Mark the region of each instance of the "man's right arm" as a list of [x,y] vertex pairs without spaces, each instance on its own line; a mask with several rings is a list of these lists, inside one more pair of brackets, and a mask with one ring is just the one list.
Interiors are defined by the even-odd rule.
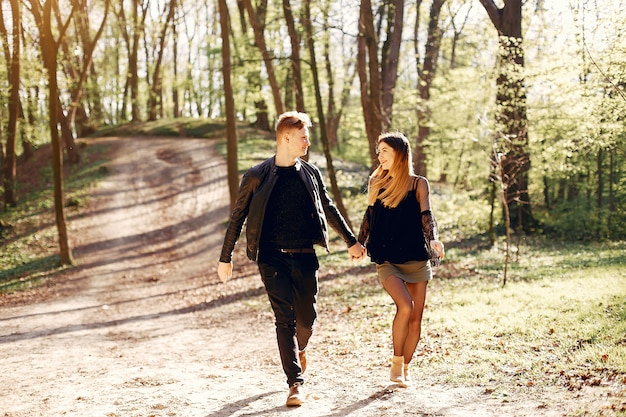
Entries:
[[249,207],[252,196],[253,187],[252,183],[254,182],[252,176],[249,171],[243,175],[235,205],[230,217],[227,228],[219,260],[218,274],[223,282],[231,277],[232,273],[232,253],[241,233],[244,222],[248,215]]
[[228,263],[223,262],[219,262],[217,272],[221,282],[223,283],[230,279],[232,276],[233,265],[232,261]]

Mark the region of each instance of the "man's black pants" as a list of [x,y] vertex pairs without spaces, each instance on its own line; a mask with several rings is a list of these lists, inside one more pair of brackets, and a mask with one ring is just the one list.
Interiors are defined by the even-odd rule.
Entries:
[[319,266],[316,254],[312,251],[308,253],[285,253],[275,250],[261,250],[259,254],[258,266],[272,308],[274,313],[278,345],[283,369],[287,377],[287,382],[290,386],[296,382],[303,383],[302,372],[298,358],[298,350],[305,350],[312,333],[317,316],[316,305],[318,289],[317,273]]

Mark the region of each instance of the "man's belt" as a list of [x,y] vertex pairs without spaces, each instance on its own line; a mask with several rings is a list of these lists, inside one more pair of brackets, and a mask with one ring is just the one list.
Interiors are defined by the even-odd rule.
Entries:
[[315,253],[315,252],[314,248],[308,247],[304,248],[281,248],[277,249],[278,251],[282,253],[297,254],[311,253]]

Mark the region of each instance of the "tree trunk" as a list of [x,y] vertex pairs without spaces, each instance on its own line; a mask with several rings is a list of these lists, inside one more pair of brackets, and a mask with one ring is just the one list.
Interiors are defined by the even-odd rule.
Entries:
[[283,8],[291,44],[291,60],[293,76],[293,91],[295,92],[296,104],[296,111],[305,112],[304,97],[302,82],[301,68],[300,65],[301,61],[300,56],[300,36],[295,27],[295,23],[292,11],[292,7],[289,0],[283,0]]
[[218,4],[219,9],[222,43],[222,67],[224,82],[224,93],[226,110],[227,130],[227,163],[228,181],[230,196],[230,203],[231,211],[235,207],[238,190],[239,180],[237,164],[237,136],[235,106],[233,91],[231,80],[231,62],[230,41],[229,37],[230,31],[230,17],[226,0],[219,0]]
[[[77,114],[87,115],[82,99],[82,95],[85,83],[90,72],[96,42],[103,32],[108,12],[109,1],[105,1],[105,8],[103,20],[92,41],[89,37],[91,32],[87,7],[86,3],[82,0],[75,3],[75,8],[79,10],[74,14],[74,23],[77,29],[78,35],[77,43],[81,44],[83,51],[81,59],[73,59],[68,37],[62,37],[59,47],[66,59],[61,60],[64,70],[74,82],[70,87],[70,104],[67,108],[67,116],[64,112],[60,98],[57,107],[63,141],[68,157],[68,161],[72,164],[77,164],[80,160],[80,155],[75,143],[75,135],[77,131],[75,124]],[[54,2],[53,6],[57,21],[61,21],[61,13],[58,2]]]
[[[17,0],[11,0],[12,28],[12,38],[10,43],[12,46],[12,52],[9,51],[9,42],[3,42],[5,50],[5,60],[8,66],[7,71],[9,80],[10,91],[8,107],[9,113],[9,117],[7,129],[6,153],[3,161],[4,177],[4,201],[5,207],[15,207],[17,203],[17,197],[15,184],[16,174],[16,149],[18,126],[18,118],[20,111],[20,99],[19,95],[20,79],[20,57],[21,43],[20,2]],[[3,12],[0,9],[0,34],[5,41],[8,41],[8,34],[4,22]]]
[[178,41],[177,20],[178,19],[174,18],[172,24],[173,46],[173,76],[174,80],[172,88],[173,114],[173,118],[179,118],[181,115],[179,100],[179,96],[178,69]]
[[[56,109],[55,120],[61,127],[61,134],[60,139],[65,144],[65,148],[67,152],[69,162],[73,164],[79,162],[79,156],[72,132],[67,119],[62,109],[61,99],[58,94],[54,98],[57,102],[54,108]],[[51,25],[51,22],[44,22],[42,14],[38,12],[41,8],[39,3],[31,0],[33,15],[40,32],[43,32],[46,24]],[[56,21],[61,25],[62,21],[61,14],[57,2],[46,2],[44,5],[50,7],[50,20],[54,11]],[[60,30],[65,34],[67,26],[74,15],[76,10],[76,5],[73,5],[71,12],[66,24]],[[56,61],[59,52],[60,44],[53,40],[51,41],[55,48],[54,52]],[[69,48],[67,48],[66,55],[69,55]],[[60,36],[59,39],[63,40],[65,36]],[[58,129],[55,125],[55,129],[58,136]],[[59,64],[55,63],[55,69]],[[67,43],[62,44],[67,47]],[[57,77],[55,73],[55,82]]]
[[596,159],[597,167],[597,192],[596,190],[597,198],[597,208],[602,210],[603,202],[603,190],[604,186],[603,165],[603,150],[599,149]]
[[68,158],[68,162],[73,165],[78,163],[80,160],[80,156],[77,147],[76,147],[74,135],[70,125],[69,119],[66,116],[63,111],[63,107],[59,96],[57,100],[57,121],[61,129],[61,134],[60,138],[65,147],[67,154]]
[[[52,161],[54,184],[54,197],[56,220],[60,250],[60,265],[73,265],[74,261],[68,238],[66,219],[64,208],[63,173],[63,161],[58,128],[58,111],[57,106],[59,100],[57,78],[57,63],[58,43],[53,39],[51,16],[51,0],[45,0],[42,24],[40,28],[40,40],[44,65],[47,71],[49,91],[48,97],[49,125],[51,135]],[[39,7],[38,0],[31,0],[34,14],[38,12]],[[60,36],[64,35],[62,30]]]
[[524,230],[527,234],[535,230],[535,221],[532,215],[530,197],[528,191],[528,175],[530,167],[530,154],[528,136],[528,123],[526,109],[526,97],[524,73],[524,52],[522,40],[522,0],[505,0],[503,8],[498,8],[493,0],[480,0],[496,29],[499,37],[499,74],[497,80],[497,96],[496,135],[498,139],[498,151],[506,156],[503,161],[504,180],[508,182],[506,199],[512,227],[516,230]]
[[330,52],[330,35],[328,19],[329,19],[329,11],[330,1],[325,3],[323,12],[324,20],[323,45],[323,54],[328,82],[328,101],[326,115],[326,126],[324,126],[328,139],[329,147],[332,149],[339,149],[338,136],[339,123],[341,115],[341,109],[337,109],[334,95],[335,86],[334,71],[331,63]]
[[314,83],[317,111],[320,127],[320,135],[327,164],[328,176],[330,180],[332,193],[337,208],[344,218],[351,229],[352,225],[342,199],[341,192],[338,186],[327,136],[325,128],[325,120],[321,92],[317,68],[315,51],[310,14],[310,0],[305,0],[304,5],[304,17],[303,22],[306,34],[306,39],[309,51],[309,56],[311,63],[311,69]]
[[280,87],[277,81],[272,60],[273,59],[267,47],[264,36],[263,29],[252,6],[251,0],[242,0],[243,5],[248,13],[249,19],[254,32],[256,44],[260,51],[264,62],[274,101],[275,109],[278,114],[282,114],[284,112],[284,108],[280,93]]
[[[267,102],[263,97],[262,90],[264,86],[260,69],[256,71],[250,71],[247,77],[247,93],[255,96],[254,104],[256,111],[256,119],[253,125],[259,129],[266,131],[271,131]],[[242,28],[242,34],[246,39],[248,32],[246,18],[246,8],[243,0],[237,0],[238,12],[240,24]],[[265,23],[265,16],[266,0],[257,7],[256,17],[262,32],[264,31]],[[243,53],[248,53],[249,48],[245,48]],[[241,59],[247,59],[244,55]]]
[[608,195],[609,201],[609,210],[611,213],[615,212],[616,208],[615,200],[614,187],[617,175],[615,168],[614,160],[615,150],[611,149],[609,153],[609,197]]
[[349,63],[344,67],[343,82],[343,87],[339,99],[339,106],[335,99],[335,80],[333,68],[331,60],[330,39],[328,27],[330,27],[329,20],[329,12],[331,0],[326,3],[324,11],[324,22],[325,28],[324,35],[323,52],[328,80],[328,102],[326,116],[326,130],[328,137],[329,145],[331,149],[340,149],[341,144],[339,140],[338,131],[344,108],[349,104],[351,96],[353,82],[357,72],[353,63]]
[[163,24],[159,38],[159,44],[154,71],[152,76],[152,80],[149,97],[148,110],[148,120],[153,121],[157,120],[158,116],[162,114],[162,89],[161,68],[165,47],[167,32],[168,28],[174,17],[177,4],[176,0],[170,0],[167,16]]
[[359,28],[357,40],[357,66],[360,84],[361,102],[364,117],[365,127],[368,139],[371,165],[372,169],[377,166],[377,139],[383,130],[382,99],[381,95],[382,85],[378,56],[378,37],[375,30],[372,9],[370,0],[361,0],[359,19]]
[[[427,176],[426,157],[424,144],[430,134],[431,115],[430,102],[430,91],[435,76],[442,36],[442,32],[439,26],[439,18],[441,9],[446,0],[434,0],[431,7],[428,30],[427,42],[425,46],[425,51],[424,60],[419,70],[420,62],[417,62],[419,75],[417,88],[420,100],[417,110],[418,128],[418,133],[413,155],[413,164],[415,172],[419,175]],[[416,28],[413,34],[417,35],[417,26],[420,22],[416,22]],[[417,46],[418,40],[415,38],[413,43]]]
[[254,103],[256,111],[256,120],[254,126],[258,129],[266,131],[271,131],[271,127],[270,125],[267,104],[264,100],[259,100]]
[[403,27],[404,9],[404,0],[392,0],[389,4],[390,9],[388,15],[387,38],[382,49],[381,69],[382,91],[382,112],[383,118],[382,130],[387,131],[391,127],[393,111],[394,94],[397,78]]
[[[131,122],[136,122],[140,121],[139,87],[138,60],[138,54],[140,35],[141,34],[140,30],[143,25],[144,17],[141,23],[139,21],[139,14],[140,0],[132,0],[132,36],[129,37],[129,41],[132,40],[129,44],[129,59],[128,82],[130,90],[131,110]],[[146,16],[144,12],[142,16]]]
[[32,91],[27,92],[26,102],[27,108],[25,112],[22,105],[22,110],[21,117],[27,122],[21,124],[21,136],[22,140],[23,152],[22,156],[24,161],[28,161],[34,154],[34,148],[32,142],[29,137],[26,131],[25,126],[27,124],[33,127],[36,123],[36,116],[34,110],[35,105],[32,103],[35,101],[33,97],[38,95],[36,93],[32,93]]
[[79,62],[80,67],[72,79],[76,80],[75,85],[71,90],[72,102],[76,105],[69,106],[67,118],[69,125],[76,134],[80,136],[93,130],[93,127],[87,128],[89,118],[100,120],[102,116],[100,93],[96,93],[92,100],[93,106],[89,114],[86,110],[86,106],[83,102],[83,94],[85,91],[85,85],[90,76],[97,80],[96,74],[93,71],[93,57],[96,45],[101,36],[104,31],[108,16],[110,0],[105,0],[102,20],[93,38],[90,38],[91,29],[88,17],[87,4],[83,4],[83,12],[77,16],[78,24],[77,24],[81,37],[81,41],[83,52],[82,58]]

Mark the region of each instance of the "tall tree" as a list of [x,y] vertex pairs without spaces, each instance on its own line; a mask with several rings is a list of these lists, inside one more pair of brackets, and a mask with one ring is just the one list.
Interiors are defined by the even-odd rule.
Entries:
[[329,145],[327,134],[325,127],[325,121],[321,91],[319,77],[317,68],[315,48],[311,19],[310,4],[310,0],[304,0],[304,11],[303,22],[306,34],[306,42],[308,47],[315,92],[317,113],[321,128],[320,133],[321,140],[327,164],[328,175],[331,183],[332,194],[338,209],[350,227],[352,228],[347,211],[343,203],[340,190],[338,186]]
[[[67,78],[74,81],[68,86],[70,99],[66,114],[60,97],[57,106],[59,124],[61,128],[61,133],[70,164],[79,163],[80,157],[75,141],[75,135],[85,133],[84,125],[89,118],[88,113],[95,113],[86,111],[86,104],[83,98],[86,83],[92,69],[93,56],[97,42],[104,31],[109,9],[110,0],[105,0],[103,16],[99,26],[92,38],[92,33],[89,16],[90,7],[86,0],[75,0],[74,26],[76,34],[75,44],[70,43],[73,39],[68,35],[59,40],[59,53],[65,58],[60,60],[60,65],[66,73]],[[61,20],[61,11],[58,2],[54,2],[53,6],[56,19]],[[78,130],[76,124],[77,115],[80,115],[81,125]],[[81,50],[82,54],[76,54],[77,50]]]
[[[11,0],[12,29],[10,42],[7,30],[4,21],[4,17],[2,9],[0,7],[0,35],[2,38],[5,60],[7,64],[7,72],[10,89],[9,104],[8,108],[9,112],[9,117],[7,129],[6,154],[4,161],[4,199],[5,207],[14,206],[17,204],[17,200],[15,184],[16,174],[16,149],[18,126],[18,119],[21,107],[19,94],[20,82],[21,19],[20,14],[20,0]],[[10,43],[12,45],[12,52],[9,48]]]
[[291,45],[291,59],[293,78],[293,90],[295,94],[296,104],[296,111],[305,112],[304,97],[302,82],[300,50],[300,36],[296,28],[291,5],[289,0],[283,0],[283,9],[290,39]]
[[358,26],[357,51],[357,66],[360,84],[361,105],[364,116],[365,127],[368,140],[371,166],[375,167],[377,162],[376,147],[377,138],[383,130],[382,89],[382,78],[379,70],[378,47],[378,36],[374,27],[374,18],[370,0],[361,0]]
[[419,62],[418,34],[419,22],[419,9],[421,0],[418,0],[418,10],[414,33],[414,46],[418,69],[418,78],[417,89],[420,99],[419,105],[417,106],[418,132],[417,138],[413,155],[413,163],[416,174],[427,176],[426,159],[424,144],[430,133],[431,123],[430,92],[435,75],[443,31],[440,28],[439,19],[440,13],[445,0],[433,0],[430,11],[427,39],[425,46],[425,52],[423,62]]
[[[58,125],[58,111],[59,93],[57,75],[57,57],[59,49],[59,42],[54,39],[53,31],[52,4],[53,0],[45,0],[43,7],[39,4],[38,0],[30,0],[32,13],[40,16],[39,38],[44,66],[47,72],[48,88],[48,106],[49,126],[51,138],[53,175],[54,181],[54,197],[56,220],[60,250],[60,265],[74,265],[73,255],[69,243],[64,205],[63,176],[63,162]],[[72,7],[70,13],[65,22],[61,22],[60,27],[54,28],[54,33],[58,33],[59,40],[65,35],[75,9]]]
[[526,90],[524,72],[524,50],[522,34],[522,0],[504,0],[504,5],[500,9],[493,0],[480,0],[497,32],[499,43],[497,89],[496,103],[497,107],[496,122],[496,135],[499,147],[498,152],[503,154],[503,180],[508,183],[505,196],[510,214],[512,227],[517,230],[523,230],[528,233],[533,231],[535,226],[528,189],[528,174],[530,167]]
[[[85,127],[90,117],[101,117],[101,98],[97,88],[93,88],[92,95],[95,97],[85,96],[86,85],[91,74],[96,79],[93,69],[93,61],[96,46],[103,33],[106,26],[111,0],[104,0],[104,10],[102,14],[102,19],[93,36],[90,21],[90,16],[89,12],[93,9],[93,5],[89,5],[86,0],[81,0],[77,2],[81,11],[75,15],[75,19],[82,53],[77,63],[76,70],[72,79],[76,80],[71,89],[71,98],[73,105],[68,107],[67,117],[69,124],[76,133],[80,136],[90,131]],[[90,100],[90,103],[85,103],[84,96]],[[91,108],[87,111],[88,104],[91,104]]]
[[137,122],[141,120],[141,104],[139,101],[139,57],[138,55],[141,38],[144,31],[145,23],[149,6],[149,1],[137,0],[130,0],[131,8],[131,15],[129,20],[126,16],[126,12],[124,6],[124,0],[118,0],[119,8],[115,13],[117,17],[116,21],[122,37],[124,39],[127,50],[128,58],[128,68],[126,74],[126,79],[123,96],[123,102],[121,110],[120,119],[127,120],[127,107],[126,103],[127,97],[130,96],[131,113],[130,118],[130,122]]
[[268,49],[264,33],[264,26],[258,18],[257,13],[252,5],[251,0],[242,0],[243,5],[248,14],[249,20],[254,32],[256,46],[258,47],[265,65],[268,79],[271,89],[276,112],[280,114],[284,112],[283,102],[281,98],[280,87],[276,77],[273,61],[274,58],[272,53]]
[[238,160],[237,155],[237,136],[235,106],[231,77],[231,70],[230,33],[230,17],[226,0],[219,0],[219,8],[222,44],[222,69],[224,81],[224,95],[226,111],[227,129],[227,162],[228,180],[230,199],[230,206],[233,210],[235,206],[238,191],[239,179],[237,165]]
[[167,33],[171,23],[174,19],[177,2],[176,0],[169,0],[166,18],[162,25],[158,41],[159,42],[157,51],[156,60],[154,67],[148,103],[148,120],[152,121],[156,120],[158,115],[162,113],[162,96],[163,92],[161,68],[165,50],[165,46],[167,39]]
[[398,74],[398,70],[402,37],[404,14],[404,0],[385,0],[384,5],[388,8],[387,15],[387,25],[386,38],[382,46],[381,61],[382,96],[383,126],[383,130],[388,130],[391,126],[393,113],[394,95]]
[[371,162],[373,167],[377,164],[376,149],[376,141],[380,133],[389,129],[391,125],[393,110],[394,92],[397,79],[404,14],[404,0],[384,0],[382,4],[378,9],[382,15],[378,16],[380,21],[385,21],[384,17],[387,16],[387,24],[383,44],[379,51],[379,37],[374,25],[374,17],[370,0],[361,0],[359,19],[357,64],[360,82],[361,99],[369,145]]
[[352,93],[352,87],[357,73],[354,60],[347,57],[345,65],[343,68],[343,86],[340,91],[339,102],[335,99],[335,69],[338,65],[333,66],[333,59],[331,59],[331,55],[334,45],[331,45],[331,27],[329,20],[330,8],[332,4],[332,0],[325,1],[323,12],[324,20],[324,27],[322,40],[323,50],[323,54],[328,82],[328,100],[326,116],[326,129],[329,145],[331,149],[335,148],[340,149],[339,132],[339,128],[344,109],[349,104]]
[[[259,129],[266,131],[271,131],[267,102],[264,96],[263,90],[266,85],[260,66],[252,65],[254,66],[245,65],[252,53],[251,48],[243,47],[240,52],[233,54],[233,58],[237,59],[239,66],[247,70],[245,75],[247,86],[245,95],[252,98],[256,114],[256,119],[253,125]],[[244,44],[255,44],[254,38],[248,41],[248,25],[246,19],[246,8],[243,0],[237,0],[238,13],[242,36],[245,40]],[[256,15],[258,23],[264,28],[266,16],[266,1],[262,1],[256,8]],[[237,49],[237,42],[233,42],[233,47]]]

